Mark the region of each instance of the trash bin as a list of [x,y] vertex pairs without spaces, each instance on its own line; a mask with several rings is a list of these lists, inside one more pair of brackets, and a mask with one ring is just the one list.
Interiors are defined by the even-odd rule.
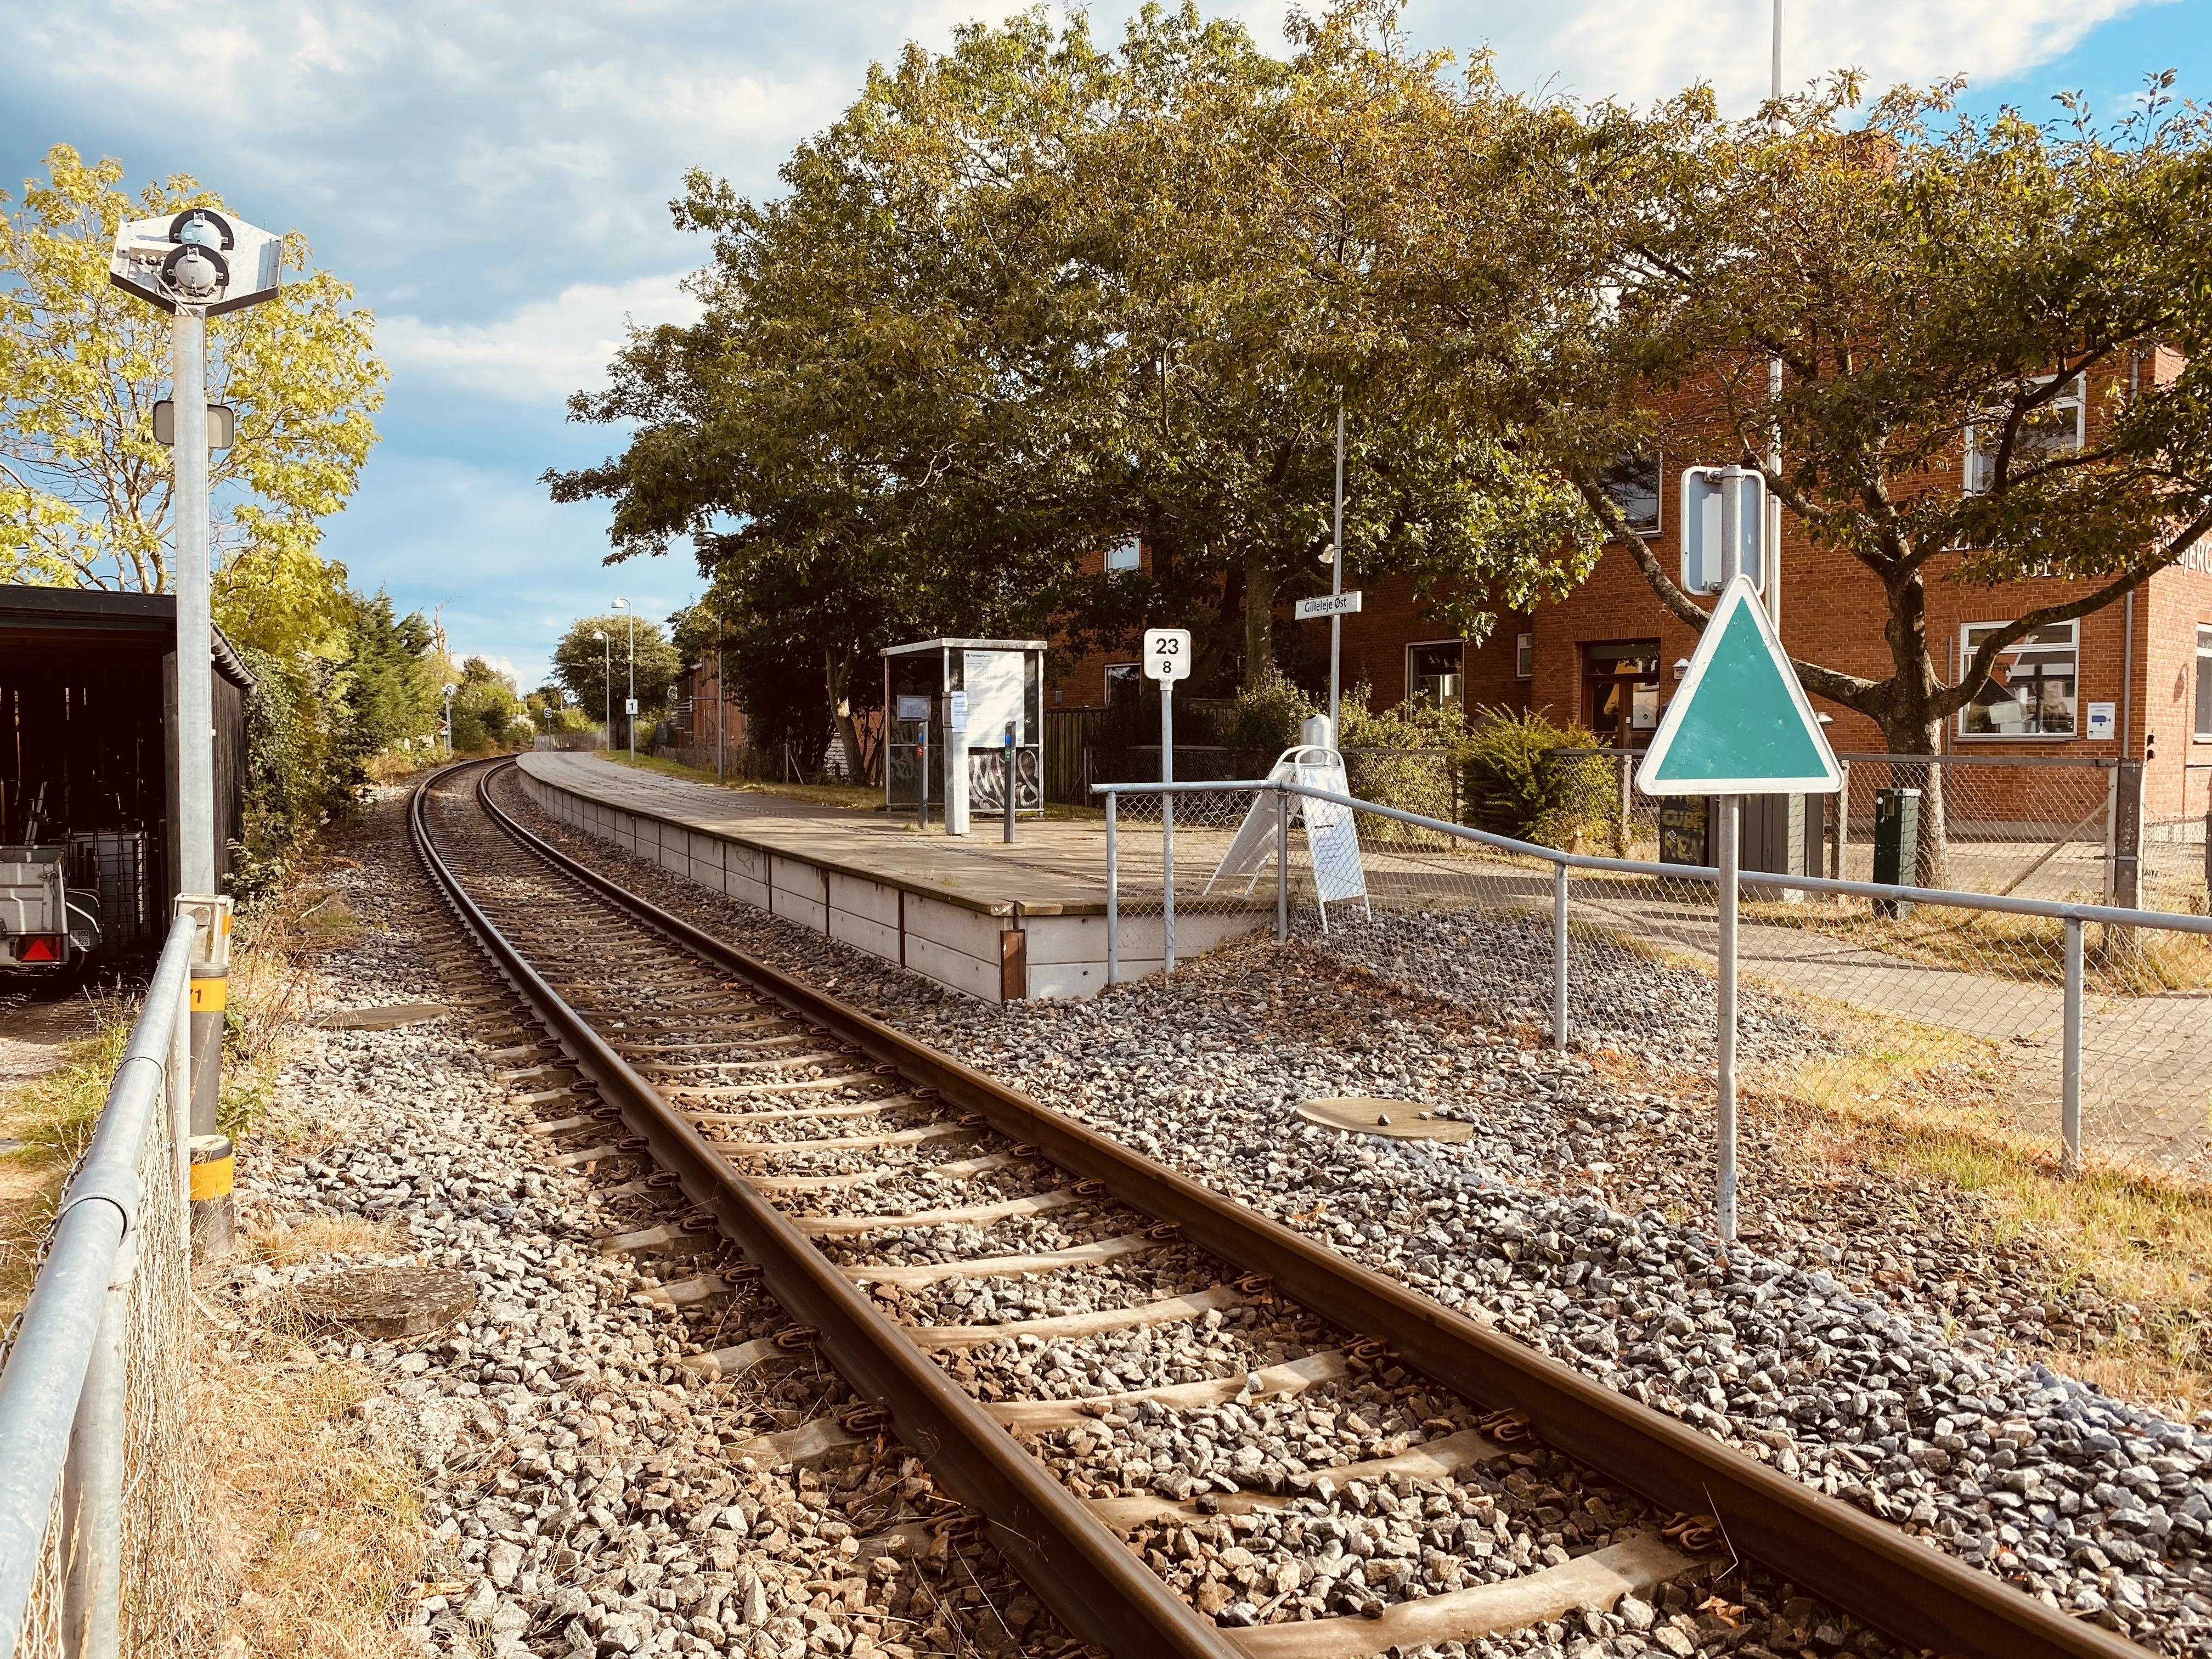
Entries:
[[[1873,878],[1876,884],[1917,885],[1917,824],[1921,796],[1919,788],[1892,788],[1877,789],[1875,798]],[[1907,901],[1877,900],[1872,905],[1875,915],[1894,917],[1908,915],[1912,907]]]

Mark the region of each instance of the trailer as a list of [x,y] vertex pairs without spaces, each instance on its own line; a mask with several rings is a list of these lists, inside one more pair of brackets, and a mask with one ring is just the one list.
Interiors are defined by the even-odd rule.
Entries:
[[[173,596],[0,585],[0,969],[52,973],[159,946],[178,886],[175,751],[175,603]],[[227,878],[243,823],[246,701],[255,681],[219,629],[211,641],[218,878]]]

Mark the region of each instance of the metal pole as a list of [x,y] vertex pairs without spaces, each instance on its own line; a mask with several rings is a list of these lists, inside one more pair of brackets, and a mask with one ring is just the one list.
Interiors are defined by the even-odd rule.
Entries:
[[[1336,413],[1336,442],[1334,502],[1333,525],[1332,596],[1341,594],[1345,553],[1343,542],[1345,418],[1342,386],[1335,387]],[[1341,616],[1332,612],[1331,621],[1329,714],[1332,747],[1341,748],[1340,694]]]
[[1553,933],[1553,1045],[1562,1052],[1567,1047],[1569,963],[1568,954],[1568,869],[1564,864],[1554,865]]
[[2062,1073],[2062,1133],[2064,1144],[2063,1160],[2064,1172],[2069,1176],[2080,1173],[2081,1156],[2081,1105],[2084,923],[2078,918],[2068,918],[2064,923],[2065,974]]
[[1119,982],[1118,892],[1117,793],[1109,791],[1105,796],[1106,813],[1107,948],[1109,986]]
[[123,1341],[128,1315],[129,1286],[137,1254],[135,1242],[127,1237],[118,1249],[72,1429],[64,1480],[64,1528],[67,1567],[64,1589],[62,1644],[70,1659],[114,1659],[119,1650],[119,1584],[125,1385]]
[[635,701],[635,610],[629,613],[628,642],[629,673],[626,710],[626,726],[628,732],[629,757],[634,761],[635,757],[635,714],[632,712]]
[[[1762,528],[1762,562],[1765,605],[1769,617],[1778,632],[1781,622],[1781,503],[1778,494],[1769,489]],[[1769,472],[1778,477],[1782,463],[1778,408],[1783,386],[1783,367],[1779,356],[1771,358],[1768,366],[1768,399],[1775,417],[1770,422],[1770,442],[1765,463]],[[1772,0],[1771,99],[1778,103],[1782,97],[1784,0]]]
[[1733,1243],[1736,1235],[1736,1143],[1737,925],[1739,884],[1740,796],[1720,796],[1720,810],[1717,910],[1718,927],[1717,1133],[1718,1172],[1717,1225],[1723,1242]]
[[1832,867],[1829,874],[1835,879],[1844,879],[1848,844],[1848,817],[1850,800],[1850,762],[1838,759],[1838,764],[1840,778],[1839,787],[1834,797],[1836,816],[1833,831]]
[[718,783],[724,781],[724,763],[726,700],[723,683],[723,648],[720,621],[718,617],[715,686],[717,696],[717,760],[716,773]]
[[205,394],[204,316],[180,305],[173,323],[175,497],[173,582],[176,600],[177,702],[176,763],[178,780],[179,883],[185,893],[210,895],[217,890],[213,772],[208,421]]
[[611,751],[611,637],[602,631],[601,635],[603,645],[603,706],[605,744]]
[[1276,820],[1277,912],[1276,935],[1279,942],[1286,942],[1288,935],[1287,909],[1288,887],[1287,868],[1289,799],[1287,792],[1278,784],[1276,790]]
[[1014,721],[1007,721],[1005,732],[1005,766],[1002,842],[1012,845],[1016,840],[1016,729]]
[[[1175,964],[1174,912],[1173,794],[1164,787],[1162,796],[1162,839],[1164,869],[1164,972],[1171,975]],[[1162,782],[1164,787],[1173,783],[1172,679],[1162,680]]]
[[917,745],[919,777],[918,783],[918,829],[925,832],[928,826],[928,804],[929,763],[928,724],[926,720],[922,724]]

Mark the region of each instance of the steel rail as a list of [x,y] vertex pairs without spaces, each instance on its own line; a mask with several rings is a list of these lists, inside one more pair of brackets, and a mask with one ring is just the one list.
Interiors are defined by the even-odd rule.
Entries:
[[[676,1175],[687,1200],[714,1214],[720,1228],[761,1269],[768,1290],[796,1321],[814,1328],[825,1358],[855,1390],[889,1413],[901,1439],[921,1455],[953,1494],[986,1516],[994,1544],[1070,1632],[1126,1659],[1234,1659],[1239,1650],[1151,1572],[1130,1550],[836,1269],[815,1245],[724,1161],[708,1141],[570,1007],[480,908],[433,842],[425,807],[428,789],[475,761],[434,774],[418,787],[410,803],[410,825],[419,857],[463,926],[479,941],[504,977],[664,1169]],[[482,805],[508,835],[529,836],[479,793]],[[768,981],[770,971],[756,964],[749,971]]]
[[1716,1515],[1731,1548],[1915,1648],[1977,1659],[2142,1659],[2142,1650],[2116,1634],[2075,1620],[1661,1413],[1616,1394],[1586,1376],[1205,1188],[704,932],[563,853],[517,822],[485,795],[486,810],[518,843],[688,949],[765,989],[799,1017],[826,1027],[874,1060],[937,1089],[949,1106],[981,1113],[991,1127],[1075,1175],[1098,1181],[1130,1207],[1178,1225],[1185,1239],[1243,1270],[1268,1274],[1283,1297],[1346,1330],[1384,1340],[1402,1362],[1473,1401],[1525,1413],[1540,1439],[1667,1509]]

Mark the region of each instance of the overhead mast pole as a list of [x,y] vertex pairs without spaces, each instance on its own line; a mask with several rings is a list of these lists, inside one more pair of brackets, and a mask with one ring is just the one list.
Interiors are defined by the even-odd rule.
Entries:
[[[1333,531],[1332,597],[1341,595],[1345,558],[1343,542],[1345,456],[1345,417],[1341,385],[1335,388],[1336,416],[1336,441]],[[1330,620],[1330,744],[1333,748],[1341,749],[1340,693],[1341,614],[1332,611]]]
[[[1781,621],[1781,502],[1778,486],[1769,486],[1763,528],[1763,574],[1766,610],[1778,635]],[[1778,356],[1770,358],[1768,371],[1768,392],[1770,410],[1770,441],[1765,464],[1771,478],[1778,479],[1782,461],[1779,405],[1783,387],[1783,365]],[[1783,82],[1783,36],[1784,0],[1772,0],[1770,98],[1775,108],[1774,120],[1779,124]]]

